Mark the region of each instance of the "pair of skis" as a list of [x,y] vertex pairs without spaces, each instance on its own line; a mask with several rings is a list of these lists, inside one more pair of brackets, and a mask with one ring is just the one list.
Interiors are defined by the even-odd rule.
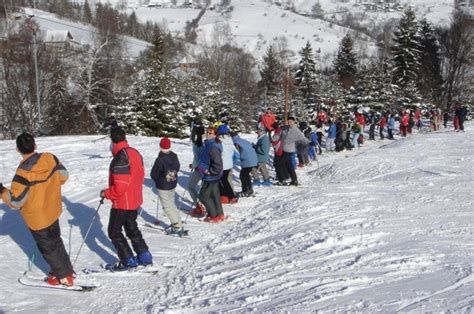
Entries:
[[[73,286],[59,285],[50,285],[47,281],[47,277],[31,275],[26,271],[23,275],[18,278],[18,282],[26,286],[60,290],[84,292],[91,292],[100,286],[93,284],[81,283],[76,281]],[[114,271],[107,269],[107,264],[102,264],[98,267],[87,267],[82,269],[82,272],[87,275],[103,274],[106,275],[123,275],[132,274],[130,275],[143,274],[154,275],[158,274],[158,267],[150,265],[148,266],[139,266],[135,268],[131,268],[126,270]],[[162,265],[166,268],[173,267],[169,265]]]
[[30,274],[26,271],[23,275],[18,278],[18,282],[26,286],[51,289],[71,291],[88,292],[95,290],[99,286],[90,284],[80,284],[76,283],[72,286],[60,285],[50,285],[47,281],[47,277],[41,276],[35,276]]

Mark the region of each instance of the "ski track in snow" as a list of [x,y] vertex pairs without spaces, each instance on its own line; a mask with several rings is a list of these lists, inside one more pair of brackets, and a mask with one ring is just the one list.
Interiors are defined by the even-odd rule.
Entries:
[[[474,150],[472,124],[468,124],[466,134],[440,131],[393,141],[368,142],[359,150],[319,155],[319,169],[315,161],[310,167],[297,170],[298,178],[305,188],[255,187],[257,197],[242,199],[237,205],[224,205],[224,211],[233,219],[221,224],[206,224],[188,216],[185,227],[190,230],[191,239],[181,239],[143,230],[143,233],[158,266],[163,265],[158,275],[133,274],[79,274],[78,281],[101,285],[94,292],[84,293],[42,290],[17,285],[16,278],[26,269],[28,256],[36,251],[33,272],[39,274],[47,270],[18,214],[0,203],[0,231],[1,257],[4,268],[0,279],[13,285],[0,287],[0,311],[105,312],[135,312],[292,311],[357,311],[412,312],[441,311],[470,312],[474,308],[473,245],[473,193],[474,161],[471,154]],[[97,206],[99,190],[106,186],[110,154],[108,150],[109,141],[98,136],[38,138],[39,151],[50,151],[56,154],[69,170],[70,178],[63,191],[65,209],[61,219],[63,240],[74,258]],[[76,264],[76,270],[114,260],[114,251],[106,234],[110,202],[102,207]],[[182,167],[177,196],[184,218],[190,206],[188,193],[182,192],[189,174],[186,168],[192,158],[189,140],[173,140],[173,149],[178,153]],[[1,180],[8,185],[19,160],[12,141],[3,141],[0,151]],[[158,138],[130,137],[129,142],[143,154],[148,175],[158,151]],[[156,197],[150,179],[146,177],[142,220],[153,222],[157,211]],[[159,218],[168,223],[159,207]]]

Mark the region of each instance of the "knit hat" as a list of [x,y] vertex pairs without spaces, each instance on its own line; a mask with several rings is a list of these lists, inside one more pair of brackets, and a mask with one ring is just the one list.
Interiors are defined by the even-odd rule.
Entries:
[[160,142],[160,150],[165,153],[170,151],[171,149],[171,142],[169,138],[167,137],[163,137]]

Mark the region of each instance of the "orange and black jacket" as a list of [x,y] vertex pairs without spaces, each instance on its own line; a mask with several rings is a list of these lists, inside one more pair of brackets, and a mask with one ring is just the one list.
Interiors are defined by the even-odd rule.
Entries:
[[19,208],[24,221],[31,230],[40,230],[48,227],[58,219],[62,211],[61,186],[68,180],[68,173],[66,169],[60,162],[57,157],[49,153],[34,153],[30,156],[27,156],[20,164],[13,179],[10,191],[5,189],[2,195],[2,200],[12,208]]

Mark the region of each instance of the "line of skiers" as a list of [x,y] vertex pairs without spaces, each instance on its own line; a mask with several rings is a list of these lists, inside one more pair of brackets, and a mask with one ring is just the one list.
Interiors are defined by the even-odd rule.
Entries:
[[[216,124],[207,128],[207,130],[199,120],[194,122],[191,134],[191,139],[193,146],[193,163],[189,165],[191,174],[186,187],[193,201],[193,209],[191,215],[197,217],[205,216],[204,221],[215,223],[225,219],[221,204],[230,204],[238,202],[238,198],[254,196],[253,185],[265,185],[271,185],[267,164],[269,159],[270,141],[262,128],[257,130],[258,137],[256,143],[252,143],[240,137],[237,131],[232,131],[227,124]],[[239,193],[234,191],[232,170],[237,163],[240,167],[239,177],[242,189]],[[261,174],[263,181],[255,181]],[[255,178],[253,184],[251,176]],[[203,184],[198,185],[201,179]]]
[[[189,166],[191,172],[186,187],[193,204],[190,216],[204,217],[205,222],[216,223],[225,220],[222,204],[238,203],[239,198],[254,196],[253,185],[269,186],[273,184],[267,167],[270,157],[270,147],[274,149],[274,165],[276,176],[276,185],[299,185],[295,169],[308,164],[322,153],[323,137],[327,133],[326,151],[349,149],[360,145],[363,141],[364,126],[369,123],[369,140],[375,139],[375,127],[379,127],[380,138],[384,139],[384,130],[387,126],[388,139],[393,139],[396,118],[391,114],[378,115],[373,111],[366,115],[355,110],[351,124],[344,122],[339,118],[331,119],[322,111],[315,118],[315,132],[303,121],[297,125],[295,117],[288,117],[286,125],[281,125],[269,108],[258,124],[256,144],[242,138],[226,124],[218,123],[205,129],[201,121],[195,121],[191,133],[193,161]],[[75,273],[61,237],[59,218],[62,211],[61,187],[68,179],[68,171],[54,154],[36,152],[37,147],[33,136],[25,132],[16,138],[17,151],[23,156],[9,190],[0,183],[1,199],[12,208],[18,208],[42,255],[51,269],[46,281],[52,285],[73,285]],[[100,197],[112,201],[109,219],[108,234],[117,252],[118,262],[109,266],[113,270],[123,270],[153,264],[153,258],[137,224],[138,212],[143,202],[144,167],[142,155],[128,144],[124,130],[115,124],[110,131],[112,159],[109,168],[109,186],[100,192]],[[182,235],[184,231],[182,219],[175,202],[175,196],[180,165],[177,155],[171,149],[171,141],[165,137],[160,140],[160,151],[151,170],[151,176],[156,186],[159,199],[170,223],[167,233]],[[405,137],[415,125],[421,129],[421,113],[417,110],[414,114],[408,110],[400,113],[400,134]],[[467,112],[464,106],[456,105],[454,109],[455,128],[462,131]],[[241,192],[234,192],[232,171],[236,165],[240,165]],[[441,115],[438,111],[431,111],[431,119],[438,120]],[[446,128],[447,117],[443,116]],[[126,238],[130,240],[132,248]]]
[[[433,131],[439,130],[444,119],[445,129],[449,120],[449,115],[447,111],[442,117],[440,109],[435,109],[425,112],[418,108],[414,111],[408,109],[402,110],[397,113],[387,112],[381,114],[372,110],[364,111],[360,108],[356,108],[347,118],[336,117],[330,118],[325,111],[319,111],[310,123],[303,121],[299,122],[299,128],[310,143],[305,143],[301,141],[296,143],[296,149],[298,161],[297,166],[303,167],[317,158],[316,154],[322,154],[323,148],[327,151],[335,151],[350,150],[355,147],[360,147],[365,141],[365,128],[368,127],[368,140],[375,140],[376,129],[381,140],[386,139],[393,140],[396,129],[396,121],[400,122],[398,134],[405,138],[416,127],[420,132],[428,127]],[[277,136],[280,131],[276,117],[272,112],[270,107],[264,113],[260,115],[258,121],[258,127],[263,128],[269,135]],[[464,131],[463,124],[467,115],[467,108],[459,104],[451,106],[454,114],[453,123],[455,131]],[[276,168],[278,178],[278,167],[282,153],[275,145],[275,159],[274,164]],[[430,125],[425,125],[422,118],[429,118]]]

